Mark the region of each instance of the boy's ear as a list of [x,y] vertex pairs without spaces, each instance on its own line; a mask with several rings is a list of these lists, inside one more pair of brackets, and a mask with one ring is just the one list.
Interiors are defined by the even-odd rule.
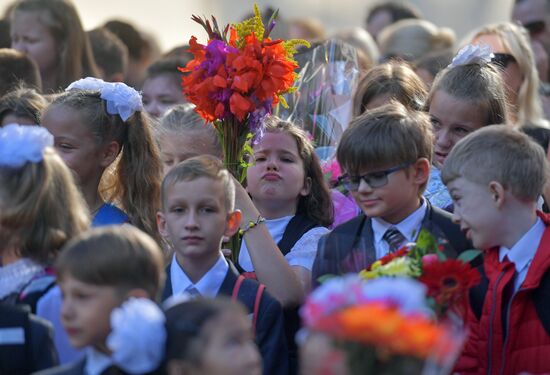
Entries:
[[505,190],[503,186],[499,182],[495,181],[491,181],[489,184],[489,191],[491,195],[492,201],[496,204],[497,208],[501,208],[504,203],[505,199]]
[[115,141],[112,141],[103,147],[102,152],[100,164],[101,167],[106,168],[115,161],[121,149],[121,147],[119,143]]
[[236,210],[234,211],[229,213],[228,216],[225,230],[224,235],[228,237],[230,237],[234,235],[239,230],[242,216],[240,210]]
[[164,213],[160,211],[158,211],[156,216],[157,226],[159,232],[163,237],[167,237],[168,235]]
[[413,178],[414,182],[418,184],[418,185],[422,185],[426,183],[428,181],[430,172],[430,163],[428,159],[426,158],[419,158],[413,165],[414,169],[414,173]]
[[306,177],[304,183],[304,185],[301,191],[300,190],[300,195],[305,196],[306,196],[310,193],[312,184],[312,180],[310,177]]

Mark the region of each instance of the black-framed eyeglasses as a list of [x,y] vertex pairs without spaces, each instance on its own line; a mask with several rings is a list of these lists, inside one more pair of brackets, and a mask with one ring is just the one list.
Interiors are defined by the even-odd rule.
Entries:
[[532,21],[521,25],[529,32],[530,36],[536,35],[544,31],[546,27],[545,22],[544,20],[541,20],[537,21]]
[[345,186],[347,190],[352,191],[357,191],[359,188],[362,180],[366,182],[371,188],[379,188],[385,186],[388,182],[388,175],[403,169],[413,164],[414,163],[408,163],[400,165],[384,170],[372,172],[363,175],[357,176],[353,176],[345,174],[339,177],[338,181]]
[[504,69],[508,66],[510,62],[516,62],[516,61],[515,57],[510,54],[504,53],[493,53],[494,57],[491,59],[491,63],[492,63],[502,69]]

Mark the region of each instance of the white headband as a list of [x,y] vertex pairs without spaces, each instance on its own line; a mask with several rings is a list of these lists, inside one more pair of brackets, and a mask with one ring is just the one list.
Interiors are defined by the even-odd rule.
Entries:
[[494,56],[491,50],[491,47],[487,45],[473,45],[469,44],[462,48],[456,55],[451,62],[448,67],[452,68],[457,66],[469,64],[476,63],[483,65],[487,64],[491,61]]
[[74,89],[81,90],[88,90],[99,91],[101,95],[101,99],[105,100],[107,105],[107,112],[112,115],[119,115],[124,122],[137,111],[141,111],[143,109],[142,98],[139,92],[123,83],[117,82],[116,83],[103,81],[103,80],[91,77],[86,77],[88,78],[81,79],[70,84],[65,91],[69,91]]
[[19,168],[23,166],[28,162],[37,163],[43,160],[45,147],[52,147],[54,143],[54,137],[44,127],[26,125],[22,126],[17,124],[8,124],[0,129],[0,166],[5,166],[15,168]]

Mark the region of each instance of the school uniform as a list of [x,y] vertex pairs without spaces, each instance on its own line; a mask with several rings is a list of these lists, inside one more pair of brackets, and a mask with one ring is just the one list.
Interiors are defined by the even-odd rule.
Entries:
[[[288,374],[288,355],[284,333],[283,318],[281,304],[268,293],[264,291],[261,297],[256,322],[255,331],[256,341],[262,357],[264,375]],[[220,295],[232,297],[239,275],[235,268],[229,263],[225,259],[220,253],[218,260],[204,276],[196,283],[192,283],[178,264],[175,256],[166,270],[167,274],[166,282],[162,297],[163,301],[174,295],[186,292],[203,296],[209,298],[214,298]],[[237,297],[238,301],[243,304],[252,316],[259,285],[255,280],[245,279],[240,286]]]
[[58,364],[57,355],[53,343],[51,325],[39,318],[18,307],[4,304],[0,304],[0,374],[7,375],[22,375],[43,369],[49,368]]
[[[53,368],[36,373],[35,375],[131,375],[115,365],[110,357],[90,347],[86,348],[86,349],[84,358],[72,363],[66,365]],[[142,375],[161,375],[161,370],[153,371]]]
[[[348,273],[356,273],[368,267],[375,261],[389,252],[388,243],[381,239],[385,236],[382,231],[392,225],[377,218],[371,218],[361,215],[337,227],[333,231],[321,238],[313,268],[312,277],[313,286],[319,285],[319,278],[325,275],[342,275]],[[472,248],[471,243],[466,239],[459,226],[453,223],[449,213],[431,205],[429,201],[423,200],[422,206],[402,221],[392,227],[397,227],[408,242],[414,242],[421,229],[425,229],[430,232],[443,247],[443,252],[449,257],[456,257],[459,253]]]

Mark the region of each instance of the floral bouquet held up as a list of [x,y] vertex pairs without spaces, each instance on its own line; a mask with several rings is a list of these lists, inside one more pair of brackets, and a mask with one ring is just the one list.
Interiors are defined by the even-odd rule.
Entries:
[[272,113],[273,107],[279,103],[286,106],[283,95],[295,91],[293,85],[298,73],[293,72],[298,66],[293,57],[299,44],[310,45],[305,40],[271,40],[269,36],[275,25],[276,11],[266,28],[263,23],[257,4],[255,4],[253,17],[238,24],[228,25],[221,31],[214,16],[211,22],[196,16],[191,18],[204,27],[208,34],[208,45],[199,44],[193,35],[189,41],[191,53],[195,56],[181,71],[188,74],[183,77],[183,93],[190,102],[196,105],[196,111],[207,123],[212,123],[218,132],[223,149],[225,166],[241,183],[244,179],[247,165],[242,156],[251,151],[249,141],[256,135],[261,133],[261,124],[264,117]]
[[[211,22],[196,16],[191,18],[204,27],[208,35],[208,45],[199,44],[193,35],[189,41],[190,51],[195,57],[181,71],[188,74],[183,77],[183,93],[190,102],[196,105],[196,112],[208,123],[212,123],[217,131],[222,146],[225,166],[240,183],[244,180],[248,163],[244,161],[247,154],[251,154],[251,142],[255,136],[261,136],[262,120],[273,112],[273,107],[279,103],[287,105],[283,95],[295,91],[293,84],[298,75],[294,71],[298,66],[293,57],[298,45],[310,45],[306,40],[271,40],[269,36],[275,25],[276,11],[265,28],[258,8],[255,4],[253,17],[238,24],[228,25],[221,31],[214,16]],[[230,243],[233,259],[238,259],[240,244],[238,236],[233,236]]]

